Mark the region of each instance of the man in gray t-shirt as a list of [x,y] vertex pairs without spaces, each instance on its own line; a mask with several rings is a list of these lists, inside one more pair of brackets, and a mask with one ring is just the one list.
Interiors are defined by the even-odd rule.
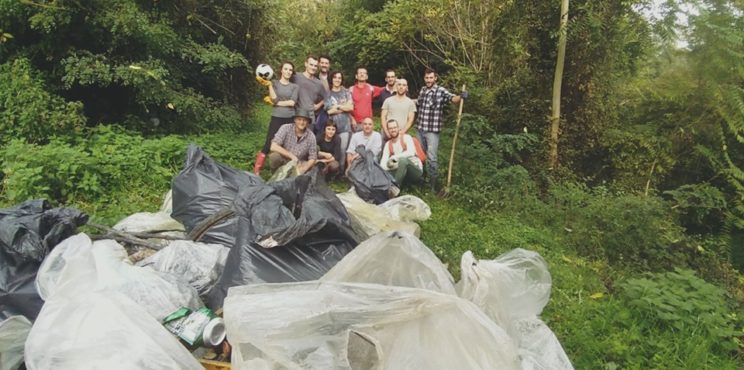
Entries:
[[298,101],[296,107],[297,113],[305,113],[310,119],[311,126],[315,120],[314,112],[323,107],[326,95],[326,91],[322,83],[315,76],[318,70],[318,59],[313,56],[308,56],[305,62],[305,72],[295,75],[295,82],[299,87],[299,92]]
[[398,79],[395,84],[395,95],[388,98],[383,102],[381,115],[382,129],[382,133],[386,141],[391,137],[387,127],[387,122],[393,118],[398,124],[400,134],[402,135],[407,133],[413,125],[416,109],[416,102],[407,96],[408,87],[406,79]]

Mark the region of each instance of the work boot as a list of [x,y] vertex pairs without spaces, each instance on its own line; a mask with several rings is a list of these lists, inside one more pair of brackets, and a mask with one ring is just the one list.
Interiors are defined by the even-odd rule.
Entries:
[[437,194],[437,177],[435,176],[431,176],[430,179],[430,188],[433,194]]
[[259,175],[260,177],[260,173],[263,166],[266,158],[266,154],[262,152],[258,152],[256,156],[256,158],[254,166],[254,174]]

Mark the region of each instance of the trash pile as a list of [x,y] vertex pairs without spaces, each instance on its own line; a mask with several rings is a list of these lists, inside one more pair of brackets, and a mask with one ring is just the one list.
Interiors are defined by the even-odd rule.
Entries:
[[550,297],[551,279],[545,261],[536,253],[518,249],[490,261],[479,261],[469,252],[462,256],[462,279],[457,284],[440,260],[419,239],[418,221],[429,219],[432,210],[421,199],[408,195],[369,205],[355,190],[336,195],[315,172],[266,183],[253,174],[229,168],[211,159],[198,147],[190,146],[184,169],[174,178],[171,190],[159,212],[133,214],[112,227],[89,225],[106,232],[100,236],[77,232],[88,220],[79,210],[51,208],[43,201],[31,201],[0,213],[0,369],[17,369],[24,363],[28,369],[132,368],[145,369],[202,369],[205,349],[228,360],[234,369],[389,369],[412,368],[443,369],[573,369],[556,336],[538,317]]

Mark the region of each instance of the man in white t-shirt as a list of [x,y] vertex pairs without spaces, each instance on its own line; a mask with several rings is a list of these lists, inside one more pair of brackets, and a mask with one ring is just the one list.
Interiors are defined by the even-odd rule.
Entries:
[[417,155],[416,146],[412,137],[399,131],[398,121],[391,119],[387,121],[387,126],[391,137],[389,141],[385,143],[382,149],[382,157],[380,163],[381,167],[389,172],[394,178],[397,185],[402,188],[405,183],[414,183],[421,180],[423,173],[423,164]]
[[350,169],[353,161],[359,157],[359,153],[356,152],[356,148],[361,145],[374,154],[375,158],[378,158],[381,150],[382,140],[380,133],[374,131],[374,121],[369,117],[362,120],[362,131],[354,133],[351,137],[346,153],[347,153],[347,160],[346,173]]

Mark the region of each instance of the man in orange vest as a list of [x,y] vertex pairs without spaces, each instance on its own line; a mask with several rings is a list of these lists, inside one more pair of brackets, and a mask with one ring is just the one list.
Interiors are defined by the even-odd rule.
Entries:
[[411,136],[400,132],[399,123],[394,119],[390,119],[386,123],[391,138],[383,145],[381,162],[380,163],[381,167],[391,173],[397,185],[402,188],[405,183],[413,183],[417,182],[422,178],[423,172],[423,161],[426,156]]

